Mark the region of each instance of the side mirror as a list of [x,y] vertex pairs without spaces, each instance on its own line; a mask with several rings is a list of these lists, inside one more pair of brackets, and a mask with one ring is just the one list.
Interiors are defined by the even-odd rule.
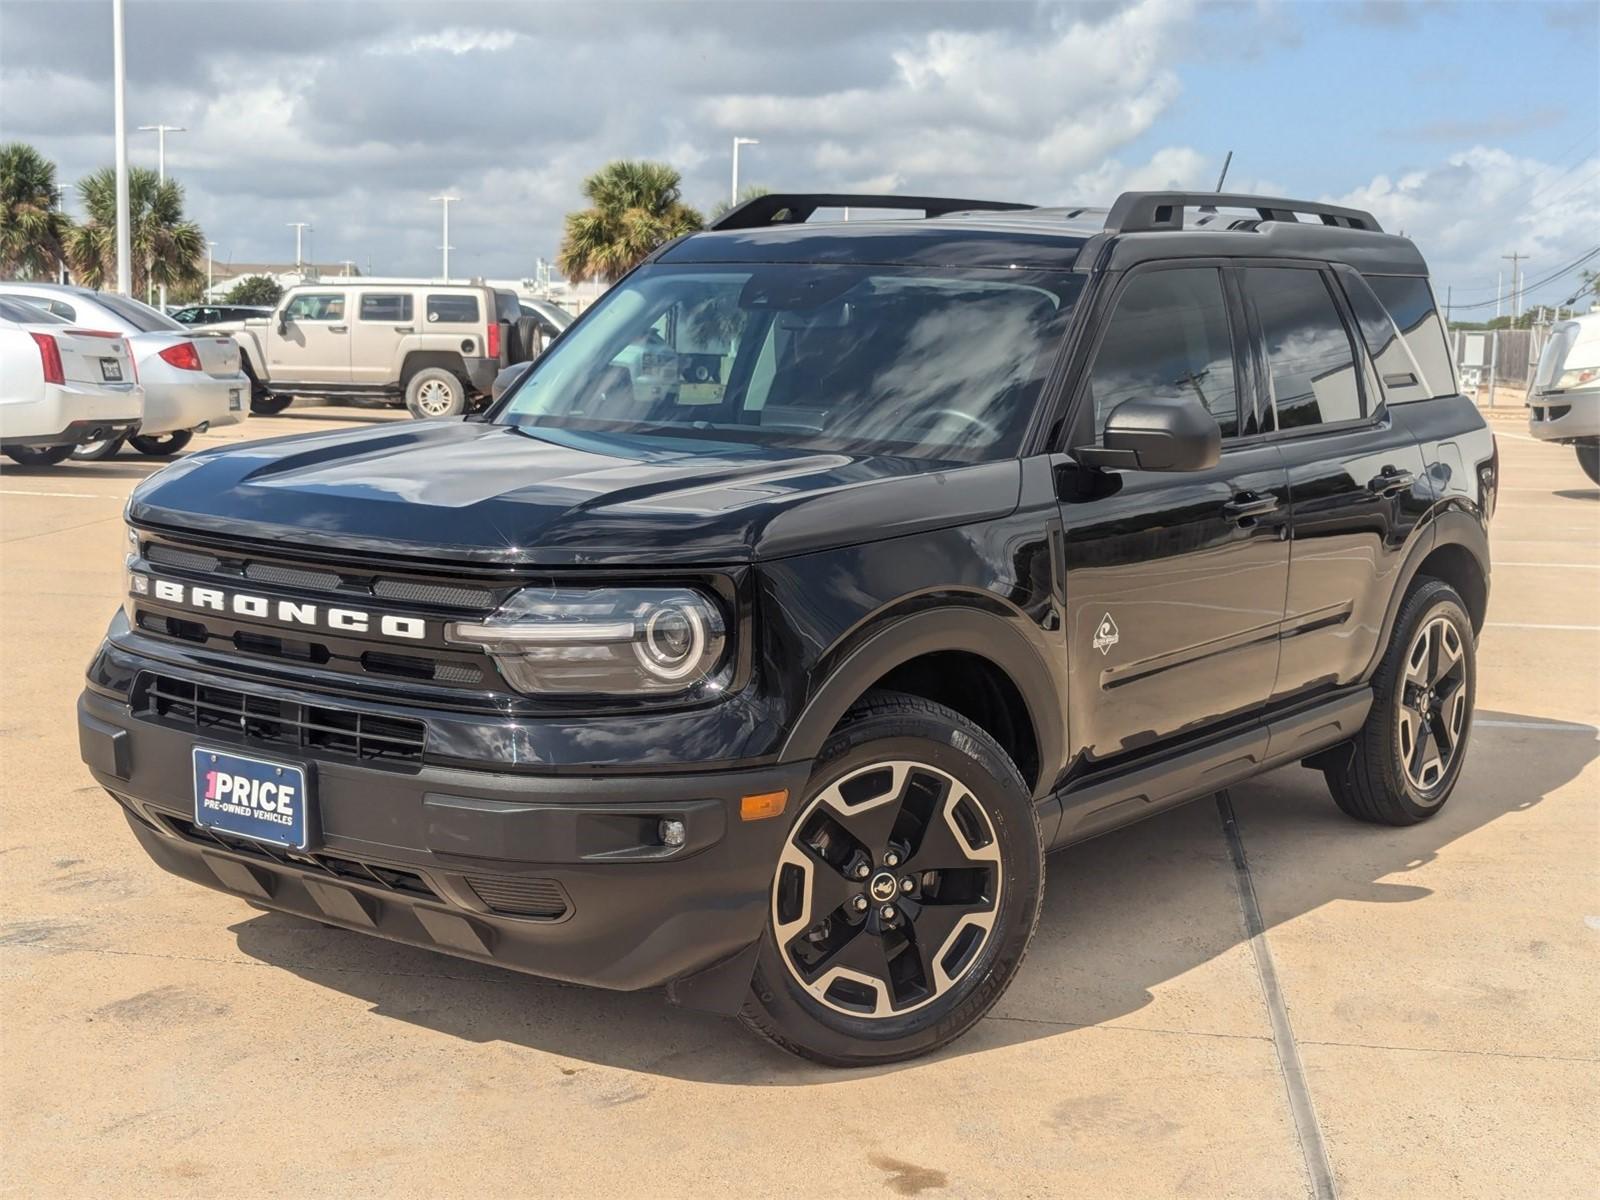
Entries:
[[1073,449],[1073,456],[1084,465],[1155,471],[1197,471],[1214,465],[1219,461],[1221,434],[1214,416],[1196,399],[1175,400],[1129,400],[1117,406],[1108,416],[1101,446]]
[[277,331],[280,336],[286,334],[288,321],[286,310],[278,311],[276,318],[277,324]]
[[491,391],[491,400],[495,402],[499,401],[503,395],[517,384],[532,366],[532,362],[524,361],[507,366],[500,370],[493,381]]

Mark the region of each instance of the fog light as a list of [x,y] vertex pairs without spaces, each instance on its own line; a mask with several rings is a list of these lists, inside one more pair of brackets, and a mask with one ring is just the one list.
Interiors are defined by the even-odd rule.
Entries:
[[659,823],[658,832],[660,841],[663,846],[676,848],[684,845],[686,838],[686,829],[683,821],[676,819],[662,819]]

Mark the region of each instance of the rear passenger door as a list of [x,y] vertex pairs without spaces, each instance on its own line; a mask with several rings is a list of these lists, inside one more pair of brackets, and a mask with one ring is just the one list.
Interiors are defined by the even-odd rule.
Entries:
[[1428,505],[1422,453],[1408,430],[1389,415],[1359,337],[1348,301],[1330,270],[1266,263],[1242,267],[1238,273],[1271,405],[1268,421],[1287,470],[1290,532],[1289,579],[1275,699],[1325,691],[1361,678],[1376,652],[1388,600],[1397,581],[1408,537]]
[[1265,706],[1276,674],[1288,565],[1286,478],[1277,446],[1262,435],[1244,320],[1227,274],[1219,265],[1146,266],[1129,275],[1116,294],[1075,406],[1071,444],[1099,443],[1108,415],[1123,401],[1196,398],[1217,418],[1223,437],[1219,463],[1198,471],[1087,470],[1066,459],[1056,468],[1064,537],[1072,747],[1093,760],[1107,760],[1247,718]]
[[355,322],[352,327],[350,381],[354,384],[368,384],[378,387],[397,384],[401,348],[404,340],[415,334],[414,296],[409,291],[362,291],[357,293]]

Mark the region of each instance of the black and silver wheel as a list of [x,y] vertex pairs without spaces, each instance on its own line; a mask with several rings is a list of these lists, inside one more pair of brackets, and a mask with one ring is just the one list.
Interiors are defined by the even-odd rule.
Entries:
[[175,454],[187,446],[193,437],[192,431],[181,430],[159,435],[148,436],[136,434],[129,437],[128,442],[140,454],[153,457],[166,457]]
[[417,372],[408,383],[406,390],[406,405],[413,415],[419,418],[439,418],[457,416],[465,412],[465,389],[460,379],[450,372],[441,368],[426,368]]
[[71,444],[52,446],[16,446],[4,448],[3,454],[22,466],[40,467],[57,465],[70,457],[76,447]]
[[1374,680],[1375,701],[1360,736],[1322,759],[1331,792],[1342,810],[1358,819],[1393,825],[1414,824],[1432,816],[1445,802],[1458,778],[1470,733],[1475,687],[1475,646],[1472,625],[1460,597],[1447,583],[1427,579],[1405,600],[1390,643]]
[[115,457],[124,443],[125,437],[122,433],[81,443],[72,449],[71,456],[74,461],[102,461]]
[[1576,443],[1576,453],[1581,468],[1593,483],[1600,485],[1600,439]]
[[876,694],[852,712],[825,748],[776,867],[767,929],[744,1021],[795,1054],[838,1066],[894,1061],[928,1052],[962,1034],[998,999],[1017,969],[1037,921],[1043,874],[1041,847],[1032,798],[1013,764],[986,733],[950,709],[916,697]]

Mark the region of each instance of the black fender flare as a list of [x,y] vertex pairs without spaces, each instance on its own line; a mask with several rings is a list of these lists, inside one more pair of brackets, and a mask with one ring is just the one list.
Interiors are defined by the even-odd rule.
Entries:
[[1460,507],[1447,507],[1436,510],[1425,527],[1426,535],[1415,539],[1408,552],[1388,601],[1383,626],[1372,661],[1362,675],[1364,681],[1370,679],[1387,649],[1405,597],[1410,590],[1425,560],[1443,546],[1460,546],[1472,556],[1482,574],[1486,599],[1490,580],[1490,556],[1488,536],[1484,523],[1477,513]]
[[1016,624],[1020,616],[1009,618],[976,606],[948,606],[901,615],[887,615],[863,635],[858,629],[852,636],[855,646],[828,651],[841,656],[791,728],[779,757],[785,762],[815,758],[841,718],[873,684],[891,670],[922,655],[940,652],[964,652],[989,661],[1009,678],[1020,692],[1033,728],[1041,764],[1034,798],[1049,794],[1064,761],[1063,693],[1040,650]]

